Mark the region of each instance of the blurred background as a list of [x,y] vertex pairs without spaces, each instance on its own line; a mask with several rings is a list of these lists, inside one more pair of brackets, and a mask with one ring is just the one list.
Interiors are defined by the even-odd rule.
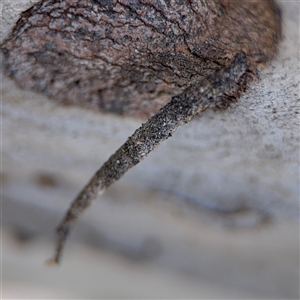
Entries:
[[[222,112],[207,111],[180,130],[98,199],[78,223],[67,244],[61,266],[48,268],[43,264],[53,254],[55,237],[54,231],[72,200],[93,174],[142,122],[142,120],[98,113],[74,107],[61,107],[42,95],[19,89],[2,71],[1,78],[2,115],[1,174],[2,226],[2,299],[90,299],[113,298],[187,298],[210,299],[299,299],[299,110],[299,1],[277,1],[282,10],[283,26],[283,37],[277,58],[260,74],[260,82],[254,83],[236,105]],[[0,3],[2,16],[1,21],[2,40],[8,35],[19,14],[38,1],[30,0],[4,1]]]

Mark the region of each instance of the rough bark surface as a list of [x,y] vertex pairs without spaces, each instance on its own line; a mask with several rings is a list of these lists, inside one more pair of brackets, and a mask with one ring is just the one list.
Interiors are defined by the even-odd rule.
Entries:
[[[67,246],[67,254],[59,270],[46,270],[41,267],[45,258],[51,256],[53,245],[53,228],[58,224],[71,200],[96,169],[140,126],[140,120],[133,118],[122,118],[114,114],[104,114],[77,107],[62,107],[42,94],[21,90],[5,74],[2,79],[2,174],[3,282],[3,299],[21,299],[25,297],[24,288],[28,299],[101,299],[127,296],[131,299],[299,299],[299,65],[299,14],[300,2],[277,0],[282,12],[283,38],[279,45],[278,55],[259,73],[261,80],[251,85],[241,97],[238,105],[233,105],[225,111],[209,110],[183,127],[114,185],[90,208],[77,225]],[[0,26],[5,39],[22,12],[32,6],[35,0],[0,0],[3,7]],[[267,222],[260,223],[259,216],[268,216]],[[160,251],[155,251],[155,245],[159,246]]]
[[47,0],[38,3],[22,14],[12,33],[2,46],[6,71],[21,87],[41,92],[62,103],[79,105],[99,110],[143,117],[149,117],[169,101],[172,96],[180,92],[189,85],[209,76],[222,67],[226,66],[235,55],[242,51],[247,55],[250,69],[255,70],[258,64],[264,63],[274,56],[277,42],[280,35],[280,14],[272,0],[238,1],[216,0],[212,1],[116,0],[99,1],[95,0]]
[[[259,64],[263,64],[274,56],[280,33],[279,12],[272,1],[236,2],[229,1],[197,2],[127,1],[59,1],[40,2],[23,14],[11,36],[4,45],[2,50],[6,58],[6,71],[22,86],[44,91],[48,94],[62,100],[83,105],[90,105],[120,113],[152,114],[157,110],[143,110],[143,102],[150,103],[149,95],[166,94],[165,87],[169,90],[185,89],[180,95],[173,96],[171,101],[137,130],[128,140],[104,165],[95,175],[74,201],[57,230],[58,238],[56,254],[52,262],[58,263],[71,226],[81,214],[96,198],[101,193],[129,169],[141,161],[150,152],[198,113],[212,104],[216,106],[228,106],[232,101],[236,101],[251,79],[250,73],[255,73]],[[105,86],[98,86],[99,79]],[[115,102],[110,101],[112,95]]]

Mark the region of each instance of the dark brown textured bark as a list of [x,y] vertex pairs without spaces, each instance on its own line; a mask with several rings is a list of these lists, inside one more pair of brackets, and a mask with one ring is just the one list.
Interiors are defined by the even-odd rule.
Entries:
[[272,0],[241,1],[223,0],[188,1],[154,0],[46,0],[40,2],[27,11],[23,13],[11,35],[1,47],[5,57],[4,63],[6,71],[20,86],[42,92],[59,102],[78,105],[122,114],[149,117],[169,101],[170,97],[180,92],[189,85],[211,75],[218,69],[225,66],[238,52],[246,52],[251,68],[255,69],[259,63],[264,63],[274,56],[280,30],[279,13]]
[[146,116],[154,114],[160,106],[164,106],[132,135],[109,159],[92,178],[72,204],[57,230],[58,241],[55,256],[50,262],[59,262],[65,241],[72,225],[96,197],[143,159],[162,142],[171,136],[179,128],[209,106],[225,107],[238,98],[252,78],[260,64],[264,64],[275,55],[277,42],[280,36],[280,14],[272,0],[245,1],[219,0],[210,1],[178,0],[48,0],[39,3],[23,14],[12,34],[2,47],[5,58],[5,69],[21,86],[41,91],[63,103],[71,103],[119,113]]

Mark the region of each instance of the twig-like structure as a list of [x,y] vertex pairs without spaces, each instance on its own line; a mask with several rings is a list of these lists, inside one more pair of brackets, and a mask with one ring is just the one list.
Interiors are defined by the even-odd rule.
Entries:
[[151,118],[138,129],[134,133],[109,159],[96,173],[89,182],[79,194],[70,207],[64,218],[57,229],[57,245],[55,254],[50,263],[59,263],[66,240],[70,232],[72,226],[80,216],[91,204],[95,199],[117,180],[121,178],[127,171],[141,161],[153,150],[165,140],[172,136],[175,131],[188,122],[196,115],[210,106],[228,105],[239,97],[240,93],[245,90],[247,81],[252,78],[248,67],[246,54],[242,53],[236,55],[228,66],[215,72],[211,77],[189,87],[180,94],[173,97],[169,103],[162,108]]

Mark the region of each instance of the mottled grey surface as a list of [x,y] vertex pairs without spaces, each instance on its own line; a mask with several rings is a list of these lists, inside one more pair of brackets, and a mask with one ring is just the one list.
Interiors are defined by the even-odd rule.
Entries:
[[[19,238],[30,241],[36,233],[39,240],[28,244],[4,243],[3,264],[4,292],[18,284],[51,288],[55,286],[70,293],[72,287],[82,298],[101,297],[181,297],[206,298],[213,297],[274,299],[299,298],[299,118],[297,112],[299,101],[299,2],[281,1],[280,5],[283,11],[283,38],[277,58],[260,74],[261,81],[253,84],[237,104],[223,112],[206,111],[202,116],[182,128],[98,200],[76,228],[73,239],[90,243],[102,250],[93,255],[77,252],[78,244],[74,243],[67,247],[62,269],[48,273],[41,266],[42,260],[51,255],[52,249],[45,246],[46,238],[53,237],[53,229],[58,223],[69,203],[94,172],[126,139],[141,124],[140,120],[101,114],[75,108],[60,107],[39,94],[20,90],[6,76],[2,78],[2,193],[3,225],[16,229]],[[2,32],[7,34],[24,2],[2,1]],[[89,281],[89,274],[101,278],[101,284]],[[77,272],[82,274],[80,284],[71,275]],[[117,289],[109,283],[104,289],[105,282],[112,282],[115,277]],[[33,290],[29,298],[38,298]],[[130,262],[136,262],[134,270]],[[34,269],[32,276],[27,275]]]

